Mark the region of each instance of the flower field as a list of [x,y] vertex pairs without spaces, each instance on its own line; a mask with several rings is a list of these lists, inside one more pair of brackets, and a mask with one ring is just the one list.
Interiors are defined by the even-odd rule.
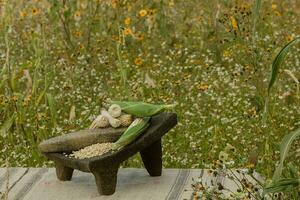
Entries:
[[[284,136],[300,126],[299,76],[300,54],[299,44],[292,47],[279,70],[278,79],[271,91],[268,101],[268,114],[265,119],[264,111],[273,60],[283,46],[300,35],[300,4],[297,0],[283,1],[262,1],[259,9],[255,7],[255,1],[240,0],[230,1],[204,0],[200,1],[160,0],[149,1],[85,0],[72,1],[60,0],[1,0],[0,16],[0,167],[11,166],[52,166],[37,150],[38,143],[50,137],[89,127],[94,118],[99,115],[100,109],[109,100],[134,100],[152,103],[177,104],[173,110],[178,114],[179,124],[163,138],[163,166],[169,168],[208,168],[219,160],[234,168],[242,168],[253,167],[250,159],[256,159],[258,171],[267,176],[272,176],[276,162],[279,158],[279,143]],[[142,167],[141,159],[137,156],[123,164],[124,167]],[[292,160],[297,161],[300,155],[298,149],[299,144],[295,142]]]

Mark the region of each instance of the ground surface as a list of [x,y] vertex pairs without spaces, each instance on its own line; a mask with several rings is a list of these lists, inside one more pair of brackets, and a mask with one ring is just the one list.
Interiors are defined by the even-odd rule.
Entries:
[[[270,177],[279,154],[278,144],[282,137],[299,126],[299,100],[294,78],[281,69],[270,99],[270,113],[266,124],[262,122],[262,116],[272,60],[281,47],[300,34],[299,15],[299,1],[263,1],[259,16],[253,12],[253,1],[244,0],[228,1],[204,0],[179,1],[175,0],[149,1],[140,0],[136,1],[91,1],[87,0],[73,1],[44,0],[38,1],[13,0],[1,1],[0,38],[0,166],[53,166],[37,152],[37,144],[42,140],[53,136],[88,127],[107,99],[124,100],[137,100],[155,103],[177,103],[175,110],[179,115],[179,124],[163,140],[164,151],[163,162],[165,167],[197,168],[208,167],[217,159],[229,161],[231,167],[245,167],[249,165],[248,158],[253,150],[258,153],[258,170]],[[299,68],[299,46],[295,46],[284,63],[284,68],[289,70],[296,78],[300,77]],[[124,166],[138,167],[142,166],[139,156],[124,162]]]
[[46,200],[80,200],[84,199],[115,200],[139,200],[143,199],[148,200],[160,200],[164,199],[169,200],[176,200],[191,199],[193,190],[192,191],[191,184],[195,182],[193,179],[201,179],[205,182],[209,182],[213,179],[219,179],[225,187],[233,191],[237,188],[233,182],[228,179],[221,176],[212,178],[212,174],[209,174],[207,170],[193,169],[164,169],[162,177],[150,177],[145,169],[135,169],[131,168],[123,169],[119,169],[116,193],[111,196],[99,196],[92,174],[80,172],[75,170],[72,181],[68,181],[64,182],[57,180],[55,173],[55,169],[51,168],[9,168],[9,182],[7,185],[7,169],[0,168],[0,192],[3,193],[9,188],[8,199],[11,200],[15,199],[18,200],[24,199],[33,200],[37,200],[41,199]]

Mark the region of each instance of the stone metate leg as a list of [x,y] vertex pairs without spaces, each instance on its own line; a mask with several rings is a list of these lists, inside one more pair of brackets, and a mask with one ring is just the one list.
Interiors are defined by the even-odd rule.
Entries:
[[70,181],[72,178],[73,173],[74,169],[67,167],[62,164],[56,162],[55,164],[56,170],[56,174],[58,179],[62,181]]
[[117,176],[119,165],[117,166],[108,166],[107,168],[103,168],[93,169],[92,172],[95,178],[95,179],[97,186],[98,191],[100,195],[110,195],[114,193],[116,188],[117,180]]
[[156,142],[155,142],[146,148],[140,151],[141,156],[145,167],[150,175],[151,176],[161,176],[162,170],[162,152],[161,139]]

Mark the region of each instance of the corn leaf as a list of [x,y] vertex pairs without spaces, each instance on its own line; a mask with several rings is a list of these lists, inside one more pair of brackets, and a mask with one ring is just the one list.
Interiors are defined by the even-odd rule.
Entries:
[[17,115],[15,112],[14,114],[5,120],[5,121],[0,128],[0,135],[5,135],[9,129],[10,129],[13,124],[14,120],[15,121]]
[[121,136],[114,144],[114,149],[119,149],[129,144],[135,140],[149,125],[149,122],[150,118],[138,118],[134,120],[134,121],[126,130]]
[[269,94],[271,89],[275,82],[278,75],[279,69],[285,58],[289,50],[294,44],[300,40],[300,37],[298,37],[296,38],[284,46],[278,54],[274,60],[272,65],[272,69],[271,76],[268,87],[268,94]]
[[111,103],[119,105],[123,111],[129,114],[139,117],[150,117],[154,115],[158,114],[162,112],[166,109],[169,108],[171,108],[175,105],[155,105],[147,103],[141,102],[120,101],[112,101]]
[[56,118],[57,120],[56,113],[56,108],[55,101],[52,95],[53,94],[46,93],[46,97],[50,111],[51,115],[51,119],[54,126],[58,125],[57,124]]
[[296,130],[289,134],[284,137],[280,145],[280,162],[275,171],[273,177],[273,182],[276,182],[280,177],[282,173],[283,166],[285,158],[286,158],[291,145],[294,140],[299,136],[300,136],[300,128]]

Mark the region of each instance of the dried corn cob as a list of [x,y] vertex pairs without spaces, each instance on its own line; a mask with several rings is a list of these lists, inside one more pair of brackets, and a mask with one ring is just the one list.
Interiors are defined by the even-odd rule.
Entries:
[[116,104],[113,104],[109,107],[108,112],[112,117],[116,118],[121,116],[121,108],[120,106]]
[[109,124],[109,122],[107,118],[102,115],[99,115],[92,123],[89,128],[89,129],[102,128],[107,127]]
[[121,121],[121,125],[124,127],[126,127],[131,126],[129,125],[133,122],[133,118],[132,115],[128,114],[122,114],[118,119]]
[[101,110],[101,115],[107,118],[109,122],[110,125],[115,128],[119,127],[121,124],[120,120],[117,119],[113,117],[104,109]]

